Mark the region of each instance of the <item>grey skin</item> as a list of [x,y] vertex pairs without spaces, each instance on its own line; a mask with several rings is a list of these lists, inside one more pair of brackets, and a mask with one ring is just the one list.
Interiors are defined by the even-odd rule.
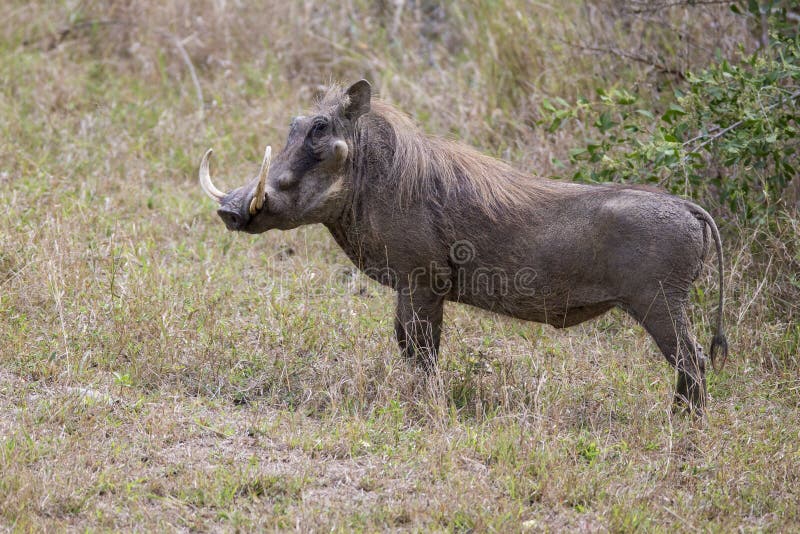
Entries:
[[[727,345],[722,329],[722,253],[719,234],[712,218],[694,203],[665,193],[611,185],[586,185],[529,177],[496,160],[481,156],[465,146],[427,137],[433,150],[452,150],[439,160],[464,161],[449,185],[433,176],[411,194],[398,181],[397,171],[410,165],[398,159],[398,126],[393,124],[389,105],[372,98],[370,85],[362,79],[345,91],[333,89],[311,115],[294,119],[286,144],[261,180],[264,197],[254,199],[260,177],[224,195],[218,191],[219,214],[229,230],[256,233],[317,223],[324,224],[353,263],[373,279],[398,291],[394,332],[404,355],[428,371],[434,370],[440,340],[444,301],[455,301],[526,320],[546,323],[558,328],[579,324],[618,306],[644,326],[670,364],[678,370],[674,408],[702,414],[706,399],[705,356],[692,336],[686,310],[690,289],[701,270],[709,243],[708,229],[715,243],[719,261],[720,293],[717,327],[710,349],[712,361],[718,348],[727,358]],[[500,189],[513,182],[520,186],[514,195],[496,202]],[[207,155],[201,166],[209,180]],[[542,190],[526,197],[526,188]],[[413,152],[404,151],[403,158],[413,157]]]

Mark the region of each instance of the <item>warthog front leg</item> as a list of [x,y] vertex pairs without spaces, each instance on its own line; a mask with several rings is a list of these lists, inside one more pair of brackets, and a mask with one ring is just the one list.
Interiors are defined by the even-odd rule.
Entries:
[[429,373],[435,370],[440,340],[443,309],[443,298],[428,289],[417,289],[401,288],[398,292],[397,307],[395,321],[395,332],[398,343],[403,354],[409,361],[413,361]]
[[673,407],[673,412],[685,409],[690,412],[694,412],[702,416],[707,394],[705,374],[705,358],[700,347],[690,339],[685,343],[681,343],[679,360],[676,365],[678,376]]

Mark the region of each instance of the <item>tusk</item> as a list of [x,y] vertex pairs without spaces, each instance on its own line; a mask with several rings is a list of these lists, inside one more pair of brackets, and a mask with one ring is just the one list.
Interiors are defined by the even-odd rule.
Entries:
[[263,206],[266,199],[265,191],[267,178],[271,159],[271,147],[269,144],[265,150],[264,158],[262,162],[258,177],[258,183],[251,202],[249,210],[251,215],[255,215]]
[[211,180],[209,169],[209,158],[213,151],[211,148],[204,155],[200,164],[199,177],[200,184],[205,193],[210,197],[219,203],[227,195],[215,187]]

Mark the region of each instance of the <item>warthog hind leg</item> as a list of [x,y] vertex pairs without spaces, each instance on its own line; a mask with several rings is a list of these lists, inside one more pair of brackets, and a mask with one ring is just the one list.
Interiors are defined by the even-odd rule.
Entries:
[[706,398],[705,359],[702,350],[695,342],[689,330],[689,322],[685,310],[685,300],[673,301],[671,305],[665,298],[657,298],[648,311],[628,310],[645,328],[654,339],[660,350],[670,364],[675,367],[678,375],[672,412],[685,411],[701,416],[704,410]]

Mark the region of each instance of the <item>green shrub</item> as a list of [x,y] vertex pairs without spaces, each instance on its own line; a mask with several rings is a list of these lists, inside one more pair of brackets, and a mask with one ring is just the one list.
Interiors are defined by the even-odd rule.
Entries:
[[776,211],[786,207],[785,190],[798,171],[798,131],[800,115],[800,39],[789,31],[773,32],[769,46],[734,63],[724,59],[701,72],[690,74],[661,109],[655,109],[633,91],[617,87],[598,91],[596,100],[580,99],[573,106],[562,100],[543,102],[544,123],[552,132],[570,121],[577,121],[586,133],[583,143],[570,151],[570,166],[564,167],[577,181],[610,181],[659,184],[674,193],[701,199],[717,211],[724,209],[746,224],[764,222]]

